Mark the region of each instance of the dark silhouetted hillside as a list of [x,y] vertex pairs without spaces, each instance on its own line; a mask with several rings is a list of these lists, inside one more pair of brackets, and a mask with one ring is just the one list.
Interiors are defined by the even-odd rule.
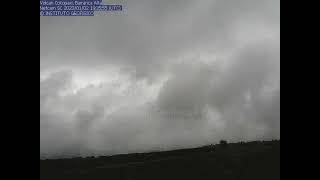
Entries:
[[197,148],[176,150],[170,151],[108,156],[66,159],[44,160],[40,160],[40,179],[43,180],[172,180],[204,180],[208,179],[215,180],[276,180],[280,179],[280,140],[274,141],[262,141],[233,143],[229,143],[221,140],[220,144],[201,147]]

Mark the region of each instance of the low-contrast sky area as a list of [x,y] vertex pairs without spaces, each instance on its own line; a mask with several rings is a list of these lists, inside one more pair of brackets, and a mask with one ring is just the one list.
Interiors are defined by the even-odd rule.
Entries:
[[222,139],[230,141],[241,141],[275,139],[280,139],[280,0],[128,0],[126,6],[128,10],[124,13],[95,17],[40,17],[40,154],[45,156],[70,155],[113,154],[182,148],[214,143]]

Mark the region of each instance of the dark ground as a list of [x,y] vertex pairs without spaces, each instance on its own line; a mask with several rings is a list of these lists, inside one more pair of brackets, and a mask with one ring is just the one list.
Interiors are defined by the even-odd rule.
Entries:
[[248,142],[244,143],[220,144],[190,149],[186,149],[162,152],[158,152],[135,154],[119,155],[106,157],[61,159],[51,160],[40,160],[40,179],[43,180],[172,180],[189,180],[187,179],[198,180],[214,179],[221,180],[276,180],[280,179],[280,140],[278,141]]

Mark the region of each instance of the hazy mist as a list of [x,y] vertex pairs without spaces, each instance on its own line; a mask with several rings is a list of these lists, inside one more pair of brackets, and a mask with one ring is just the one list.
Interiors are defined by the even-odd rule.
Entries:
[[194,146],[217,142],[221,139],[232,141],[273,139],[280,138],[280,0],[275,0],[191,0],[129,0],[127,4],[127,13],[100,17],[40,17],[40,152],[41,156],[112,154],[159,150]]

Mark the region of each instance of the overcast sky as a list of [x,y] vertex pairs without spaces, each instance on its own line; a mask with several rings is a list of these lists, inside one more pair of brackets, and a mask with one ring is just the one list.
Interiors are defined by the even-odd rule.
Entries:
[[94,153],[113,154],[188,147],[218,142],[221,138],[232,141],[280,138],[280,0],[127,0],[127,13],[99,17],[40,17],[40,153],[48,155],[67,154],[78,154],[85,155]]

